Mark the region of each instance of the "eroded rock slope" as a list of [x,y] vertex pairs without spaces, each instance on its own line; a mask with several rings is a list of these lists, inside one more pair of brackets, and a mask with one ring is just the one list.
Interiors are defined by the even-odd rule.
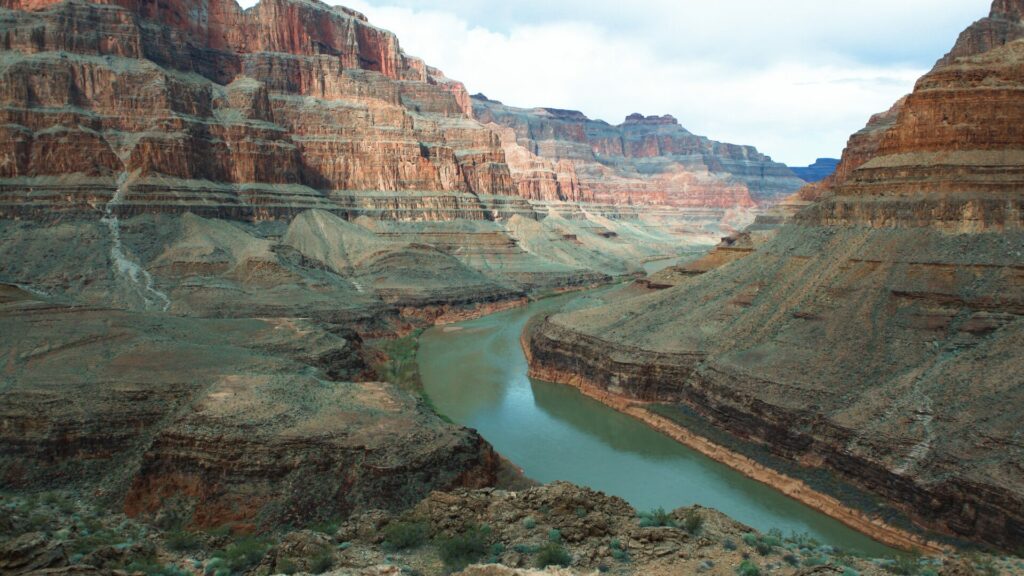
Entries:
[[977,32],[977,28],[1020,19],[1020,2],[998,1],[991,17],[964,36],[998,41],[961,41],[954,52],[920,80],[912,94],[854,138],[840,167],[816,200],[754,253],[705,274],[668,283],[676,286],[607,307],[549,317],[528,336],[535,373],[560,380],[573,371],[587,382],[633,398],[683,405],[716,425],[801,463],[826,468],[899,504],[919,524],[944,533],[1014,549],[1024,544],[1024,452],[1018,416],[1024,408],[1024,347],[1024,232],[1022,228],[1024,119],[1024,41]]

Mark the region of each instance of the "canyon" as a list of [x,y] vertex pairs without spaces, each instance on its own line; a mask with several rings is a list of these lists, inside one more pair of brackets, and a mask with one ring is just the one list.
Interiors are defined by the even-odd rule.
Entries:
[[[439,415],[406,348],[422,331],[526,305],[551,295],[622,282],[617,298],[598,308],[545,316],[530,324],[525,340],[535,373],[558,380],[562,372],[631,400],[690,407],[716,425],[802,462],[828,467],[896,502],[917,522],[941,533],[1009,549],[1022,541],[1020,445],[1017,436],[1021,237],[1018,108],[1021,14],[1017,1],[999,0],[909,97],[854,136],[834,175],[812,185],[755,148],[692,135],[674,117],[633,114],[616,126],[569,109],[512,107],[477,94],[401,48],[398,38],[356,11],[311,0],[265,0],[244,11],[234,0],[0,0],[0,508],[0,572],[19,574],[202,574],[324,572],[327,558],[343,574],[395,574],[397,555],[424,573],[453,573],[445,545],[486,531],[486,558],[513,568],[456,566],[470,573],[520,573],[543,551],[571,553],[575,569],[658,574],[684,570],[733,575],[756,550],[777,573],[794,574],[821,561],[865,574],[883,574],[894,562],[855,557],[805,536],[761,533],[711,510],[689,507],[658,514],[658,525],[637,525],[640,513],[622,500],[565,483],[535,486],[476,431]],[[393,549],[386,534],[410,529],[438,545]],[[669,259],[687,262],[646,277],[645,265]]]
[[717,250],[718,262],[669,270],[649,294],[599,308],[549,316],[529,326],[526,343],[535,376],[595,389],[686,426],[704,422],[795,463],[827,470],[894,503],[915,524],[944,535],[1014,549],[1024,544],[1024,459],[1017,416],[1022,408],[1021,367],[1022,236],[1020,130],[1023,42],[1016,40],[1022,5],[999,0],[988,17],[964,32],[953,51],[917,82],[914,92],[853,136],[834,175],[799,192],[800,207],[762,243],[731,238]]
[[[756,207],[744,185],[759,186],[748,174],[769,161],[751,149],[709,142],[673,127],[689,149],[647,148],[641,154],[698,190],[682,203],[660,198],[652,210],[635,204],[628,193],[594,192],[601,180],[573,160],[537,156],[496,124],[481,122],[465,86],[401,50],[398,39],[353,10],[305,0],[268,0],[244,11],[232,0],[166,2],[5,0],[0,5],[0,270],[3,355],[0,382],[0,478],[6,491],[73,490],[139,518],[154,518],[177,505],[197,530],[231,524],[235,530],[255,531],[373,509],[403,510],[436,489],[492,486],[501,467],[498,455],[474,431],[443,422],[419,395],[382,382],[388,357],[380,343],[424,327],[521,305],[531,297],[638,276],[645,261],[701,250],[722,233],[741,227]],[[798,187],[782,165],[772,165],[781,176],[766,185],[775,194]],[[710,178],[703,164],[679,161],[688,154],[725,162]],[[659,140],[660,126],[637,122],[635,138]],[[629,186],[654,186],[635,174]]]

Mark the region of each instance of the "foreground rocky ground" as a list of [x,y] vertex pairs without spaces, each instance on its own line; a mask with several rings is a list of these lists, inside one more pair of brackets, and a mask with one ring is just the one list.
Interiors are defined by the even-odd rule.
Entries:
[[196,528],[189,517],[169,508],[149,524],[101,511],[64,492],[48,492],[29,497],[2,497],[0,504],[5,516],[1,525],[0,570],[5,574],[59,575],[114,574],[181,575],[276,574],[427,575],[455,573],[484,576],[542,573],[551,574],[707,574],[711,575],[796,574],[947,574],[956,576],[1024,573],[1022,561],[977,554],[931,558],[867,559],[833,547],[820,545],[804,535],[760,534],[709,509],[693,508],[639,514],[622,500],[568,484],[558,483],[517,492],[490,489],[434,493],[402,513],[372,510],[346,519],[331,518],[311,525],[253,534],[240,525],[228,523],[205,530]]

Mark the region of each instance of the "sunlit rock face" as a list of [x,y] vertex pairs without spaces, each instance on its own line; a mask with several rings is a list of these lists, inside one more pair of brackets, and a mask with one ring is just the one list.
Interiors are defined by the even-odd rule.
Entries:
[[631,115],[617,126],[590,119],[580,112],[547,108],[519,109],[476,95],[474,99],[474,113],[480,121],[511,129],[517,143],[529,153],[558,166],[574,167],[584,197],[591,197],[600,203],[672,206],[677,207],[749,207],[770,205],[801,187],[804,183],[785,166],[775,162],[752,147],[717,142],[689,133],[671,116]]
[[123,184],[124,193],[115,210],[120,215],[190,211],[201,215],[253,220],[290,217],[307,208],[319,208],[342,212],[351,207],[351,191],[438,191],[438,201],[467,216],[485,217],[476,195],[516,195],[498,135],[473,121],[466,89],[418,59],[404,56],[394,35],[369,25],[360,13],[315,2],[269,0],[243,12],[233,1],[196,4],[191,2],[154,3],[8,2],[1,18],[6,34],[0,99],[3,103],[3,164],[0,168],[0,215],[41,219],[96,213]]
[[1024,395],[1018,375],[1024,363],[1024,117],[1024,41],[993,33],[1019,22],[1021,2],[998,1],[990,17],[970,27],[953,52],[918,82],[913,92],[852,137],[835,176],[800,192],[805,206],[769,241],[744,253],[718,251],[718,256],[734,256],[718,269],[678,269],[650,295],[597,309],[553,316],[533,326],[528,343],[536,372],[551,375],[573,373],[580,380],[637,398],[679,404],[743,438],[762,443],[779,455],[827,469],[882,496],[923,527],[1016,550],[1024,543],[1024,453],[1018,440]]

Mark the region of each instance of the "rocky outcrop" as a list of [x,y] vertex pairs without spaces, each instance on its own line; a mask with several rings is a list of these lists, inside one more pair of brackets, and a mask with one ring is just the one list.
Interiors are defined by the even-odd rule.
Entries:
[[[264,527],[375,508],[397,509],[414,503],[436,488],[492,485],[497,468],[496,456],[476,433],[445,424],[424,405],[388,384],[350,382],[366,376],[355,335],[344,338],[310,322],[296,319],[262,320],[202,320],[89,309],[68,310],[14,289],[6,291],[0,315],[3,334],[21,334],[8,348],[0,406],[0,478],[7,489],[73,488],[124,503],[131,515],[157,513],[163,505],[184,504],[194,525],[211,527],[231,523]],[[46,328],[55,323],[63,327],[58,333]]]
[[937,66],[944,66],[952,63],[959,58],[983,53],[1005,44],[1024,37],[1024,4],[1019,0],[995,0],[989,16],[975,23],[961,34],[952,50],[938,62]]
[[[672,116],[644,116],[636,113],[617,126],[588,118],[580,112],[547,108],[525,109],[513,108],[479,95],[473,99],[477,119],[512,130],[516,143],[528,153],[559,165],[568,162],[575,170],[584,193],[601,203],[651,205],[697,208],[752,207],[756,204],[769,205],[799,188],[802,183],[786,166],[774,162],[751,147],[720,143],[688,133]],[[507,146],[511,139],[507,134],[503,139]]]
[[369,25],[359,13],[314,2],[268,0],[244,12],[231,0],[198,7],[187,1],[163,4],[55,2],[9,3],[2,17],[6,36],[3,81],[5,162],[0,171],[0,215],[49,220],[65,214],[94,215],[107,204],[119,216],[158,212],[185,212],[243,220],[288,218],[309,207],[350,213],[352,191],[395,192],[429,190],[463,217],[486,218],[477,195],[516,194],[497,136],[470,119],[471,108],[464,86],[401,52],[396,36]]
[[[1024,454],[1014,416],[1024,402],[1017,373],[1022,362],[1024,239],[1021,223],[1021,100],[1023,40],[943,63],[919,81],[913,93],[852,138],[838,171],[809,199],[817,199],[779,229],[774,238],[739,260],[659,291],[604,307],[550,317],[533,329],[527,340],[537,374],[572,371],[596,387],[630,398],[685,405],[705,420],[795,461],[825,468],[898,504],[917,524],[942,533],[1015,550],[1024,542]],[[997,1],[994,12],[1013,5]]]
[[814,183],[825,179],[833,174],[840,161],[839,159],[829,158],[818,158],[814,163],[806,167],[791,167],[791,170],[801,179],[809,183]]

